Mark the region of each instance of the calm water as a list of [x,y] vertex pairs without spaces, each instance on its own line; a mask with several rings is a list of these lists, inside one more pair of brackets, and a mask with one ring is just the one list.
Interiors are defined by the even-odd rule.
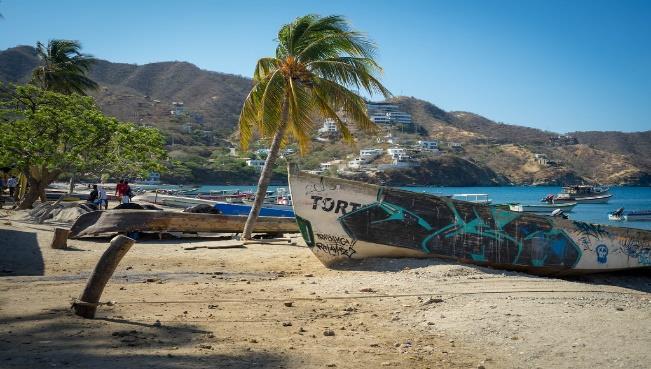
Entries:
[[[607,214],[621,206],[628,210],[636,210],[651,209],[651,187],[614,187],[610,189],[613,196],[608,204],[579,204],[569,213],[570,219],[574,219],[588,222],[651,229],[651,222],[614,222],[608,220]],[[526,204],[531,203],[538,203],[546,194],[556,194],[561,191],[561,187],[401,187],[403,189],[415,192],[421,192],[439,194],[482,193],[488,194],[493,203],[512,203],[517,202]],[[199,191],[224,190],[254,191],[256,186],[201,186]],[[270,186],[270,191],[278,187]]]

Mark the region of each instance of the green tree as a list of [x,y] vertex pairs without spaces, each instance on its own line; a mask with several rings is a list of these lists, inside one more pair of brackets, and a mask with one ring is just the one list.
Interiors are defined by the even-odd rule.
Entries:
[[81,45],[79,41],[54,39],[49,41],[46,46],[40,42],[37,43],[37,54],[40,60],[40,65],[33,71],[32,78],[32,83],[43,89],[66,94],[76,93],[81,95],[85,95],[86,90],[98,89],[98,84],[86,76],[95,59],[90,55],[81,53]]
[[47,185],[56,180],[62,172],[72,172],[98,175],[102,172],[117,173],[121,171],[138,172],[145,175],[149,170],[161,170],[160,163],[166,158],[163,146],[163,138],[157,130],[135,126],[104,115],[94,103],[92,98],[78,95],[66,95],[41,89],[31,85],[4,88],[0,97],[0,164],[14,164],[27,179],[29,189],[19,205],[20,209],[30,208],[39,196],[44,202],[45,198],[44,192]]
[[352,142],[352,136],[346,125],[336,113],[342,110],[354,124],[364,131],[375,131],[375,126],[367,116],[364,98],[349,89],[364,90],[370,94],[380,93],[389,98],[390,92],[376,79],[381,69],[374,59],[376,46],[361,33],[351,29],[345,19],[339,16],[327,16],[307,15],[295,19],[292,23],[282,26],[278,34],[278,43],[275,57],[265,57],[258,61],[253,75],[254,84],[244,103],[239,120],[240,143],[244,151],[248,146],[255,127],[265,137],[273,137],[270,151],[259,179],[256,200],[248,217],[243,233],[244,239],[250,239],[252,230],[262,205],[280,147],[290,138],[295,139],[302,154],[307,151],[314,125],[312,119],[316,114],[334,119],[345,141]]

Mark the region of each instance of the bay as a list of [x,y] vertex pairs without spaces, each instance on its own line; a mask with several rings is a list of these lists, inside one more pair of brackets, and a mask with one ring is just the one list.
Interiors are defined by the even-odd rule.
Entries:
[[[593,223],[635,228],[651,229],[651,222],[620,222],[608,220],[608,213],[622,207],[628,210],[646,210],[651,209],[651,187],[612,187],[610,191],[613,195],[608,204],[578,204],[569,215],[570,219]],[[448,195],[466,193],[486,193],[494,204],[516,203],[531,204],[538,204],[542,198],[548,194],[556,194],[562,191],[560,187],[514,186],[506,187],[399,187],[402,189],[414,192],[419,192]],[[199,191],[233,190],[248,191],[255,191],[256,186],[234,186],[204,185],[199,187]],[[286,186],[270,186],[269,191],[281,187],[288,188]],[[159,186],[167,188],[179,188],[174,186]]]

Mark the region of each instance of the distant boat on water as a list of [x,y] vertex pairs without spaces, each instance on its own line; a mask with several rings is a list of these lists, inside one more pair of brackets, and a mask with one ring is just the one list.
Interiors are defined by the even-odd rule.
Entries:
[[620,221],[651,221],[651,210],[626,211],[622,208],[620,208],[615,211],[608,214],[609,220]]
[[563,187],[563,191],[555,196],[549,195],[541,200],[542,202],[559,203],[577,202],[578,203],[607,203],[613,195],[609,193],[609,187],[586,185],[576,185],[574,186],[569,186]]
[[450,197],[454,199],[458,200],[470,202],[478,204],[482,204],[487,205],[492,203],[492,199],[488,198],[488,194],[476,194],[472,193],[474,194],[455,194]]
[[557,209],[561,209],[565,212],[571,212],[573,208],[577,205],[577,202],[567,202],[569,203],[547,204],[509,204],[509,210],[517,212],[543,213],[548,214]]

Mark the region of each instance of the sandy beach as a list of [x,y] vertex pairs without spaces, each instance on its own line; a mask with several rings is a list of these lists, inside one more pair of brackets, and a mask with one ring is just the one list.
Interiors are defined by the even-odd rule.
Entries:
[[347,265],[337,270],[324,268],[296,234],[290,242],[242,245],[237,241],[212,238],[140,239],[123,259],[103,294],[95,320],[79,318],[70,309],[71,301],[79,295],[110,238],[69,239],[67,251],[49,249],[53,225],[13,220],[5,216],[0,222],[0,368],[252,368],[383,368],[648,368],[651,357],[651,274],[649,270],[558,279],[456,264],[441,260],[378,259]]

